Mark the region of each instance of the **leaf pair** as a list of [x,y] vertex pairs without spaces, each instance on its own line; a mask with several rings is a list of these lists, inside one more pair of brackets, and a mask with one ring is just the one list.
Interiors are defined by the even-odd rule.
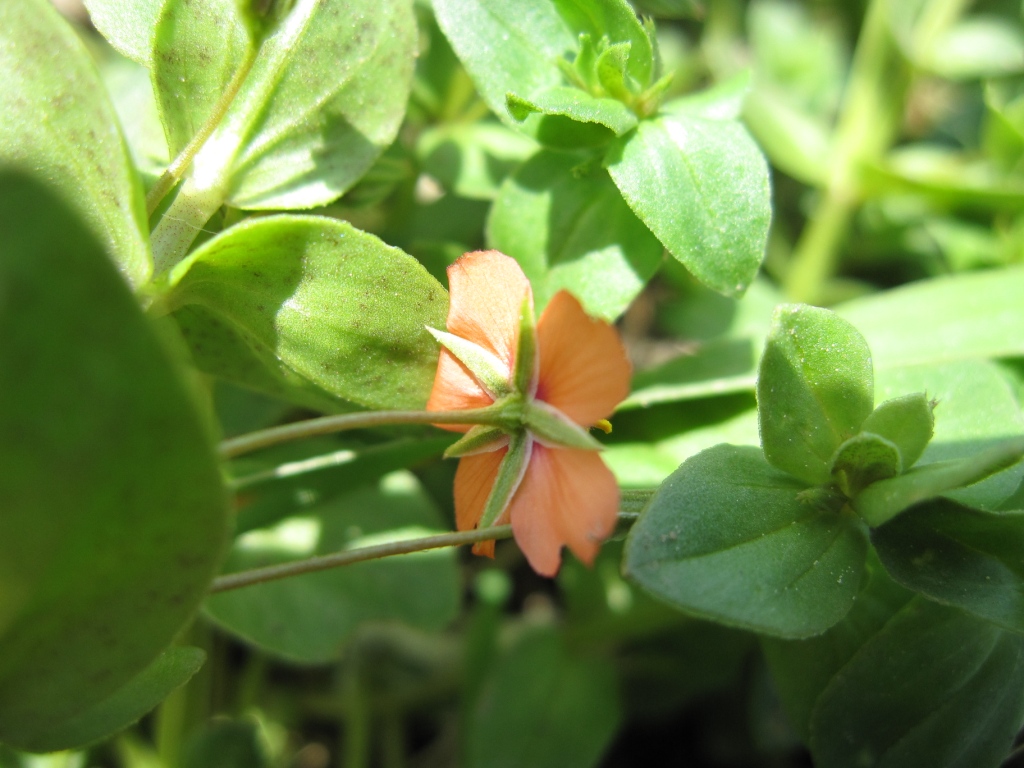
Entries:
[[[767,168],[762,156],[737,120],[744,83],[737,81],[722,89],[658,106],[667,80],[658,81],[650,33],[624,0],[581,3],[574,0],[530,0],[527,8],[485,0],[438,0],[434,5],[439,24],[486,102],[501,119],[558,152],[584,150],[579,155],[538,154],[502,185],[489,224],[489,244],[517,258],[538,284],[551,283],[550,293],[564,286],[578,294],[589,312],[610,319],[621,313],[657,267],[658,242],[702,281],[728,296],[745,292],[763,257],[770,213]],[[522,221],[537,222],[528,231]]]

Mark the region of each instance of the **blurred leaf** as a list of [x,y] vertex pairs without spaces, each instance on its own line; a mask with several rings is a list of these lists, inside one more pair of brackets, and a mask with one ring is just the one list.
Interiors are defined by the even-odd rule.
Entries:
[[494,122],[477,122],[473,123],[447,123],[428,129],[421,134],[417,144],[417,154],[420,158],[423,171],[433,177],[447,189],[462,197],[490,200],[497,196],[499,187],[521,162],[527,159],[536,150],[536,144],[522,135]]
[[872,540],[886,569],[899,583],[937,602],[959,608],[980,618],[1017,632],[1024,632],[1024,512],[988,513],[974,510],[946,500],[938,500],[917,506],[872,532]]
[[751,282],[763,258],[771,212],[768,172],[764,157],[739,122],[711,119],[677,112],[641,122],[636,131],[614,141],[606,159],[610,174],[629,205],[672,254],[700,281],[727,296],[742,295]]
[[975,16],[958,22],[945,30],[931,41],[928,49],[920,52],[919,65],[943,77],[954,79],[968,79],[1008,75],[1024,70],[1024,38],[1019,27],[997,17]]
[[1024,266],[1009,269],[951,276],[922,281],[844,303],[836,307],[836,312],[855,326],[868,341],[876,371],[914,365],[1024,354],[1024,303],[1019,299],[1024,293]]
[[[296,0],[275,31],[263,41],[254,65],[226,116],[194,161],[192,176],[196,190],[221,188],[221,200],[242,209],[308,208],[332,202],[359,179],[394,138],[403,117],[412,77],[415,52],[415,21],[408,0]],[[177,153],[203,125],[241,62],[248,42],[236,0],[221,0],[199,3],[171,0],[164,5],[156,31],[153,76],[173,154]]]
[[134,163],[140,174],[151,183],[161,174],[170,161],[167,144],[148,71],[144,67],[123,58],[111,56],[101,67],[101,75],[117,114]]
[[[1024,438],[1024,415],[1011,387],[995,364],[987,361],[965,361],[943,365],[911,367],[880,372],[877,381],[879,398],[907,392],[925,392],[928,397],[937,401],[934,435],[917,465],[919,469],[928,463],[960,459],[973,462],[980,453],[999,445]],[[968,488],[947,494],[961,503],[985,509],[995,509],[1016,489],[1024,476],[1024,464],[1012,467]]]
[[164,0],[83,0],[92,22],[96,28],[114,48],[127,57],[144,66],[149,66],[152,53],[154,29]]
[[784,637],[806,637],[825,631],[849,611],[858,589],[866,551],[865,537],[852,521],[821,509],[800,495],[806,486],[768,466],[757,448],[718,445],[686,461],[659,489],[628,537],[623,568],[629,577],[650,593],[689,614],[762,633]]
[[751,86],[751,78],[749,70],[742,72],[701,91],[690,93],[664,103],[659,111],[663,114],[675,114],[712,120],[739,120],[743,111],[744,103],[749,94]]
[[755,386],[757,354],[753,341],[746,339],[723,339],[701,345],[693,354],[683,354],[652,369],[641,371],[634,377],[631,395],[618,406],[618,410],[627,410],[661,403],[688,400],[749,390]]
[[61,201],[25,177],[0,177],[0,230],[5,233],[4,257],[0,262],[0,434],[10,437],[0,442],[0,497],[5,500],[0,522],[0,740],[30,748],[50,730],[105,700],[154,661],[194,612],[221,557],[227,526],[225,497],[212,443],[177,369],[94,236]]
[[181,768],[269,768],[270,761],[263,743],[258,724],[251,719],[231,720],[217,718],[206,723],[186,741],[181,760]]
[[893,581],[871,553],[867,562],[867,576],[849,613],[838,623],[819,636],[801,640],[785,640],[764,636],[760,639],[771,673],[788,716],[803,740],[809,741],[811,715],[820,696],[833,678],[871,637],[877,634],[895,614],[912,599],[913,594]]
[[234,227],[200,247],[170,277],[174,287],[168,301],[177,306],[197,304],[224,322],[264,360],[276,358],[284,369],[338,397],[372,408],[422,408],[427,399],[436,368],[438,348],[424,327],[444,328],[447,309],[446,292],[413,258],[346,223],[324,218],[283,215],[249,220]]
[[142,191],[118,125],[118,120],[91,58],[75,33],[47,0],[24,0],[0,3],[0,27],[5,31],[0,53],[0,70],[7,73],[0,109],[0,163],[19,167],[49,181],[85,221],[130,283],[138,288],[148,280],[152,269]]
[[934,423],[933,404],[923,392],[890,399],[878,405],[862,424],[862,431],[878,435],[895,443],[899,450],[904,471],[910,468],[919,460],[934,432]]
[[110,696],[71,718],[42,733],[33,741],[32,748],[37,751],[48,751],[82,746],[99,741],[131,725],[155,707],[173,691],[186,683],[203,665],[207,655],[201,649],[189,647],[171,647],[158,656],[151,664]]
[[511,768],[522,765],[537,768],[588,767],[596,766],[617,730],[621,716],[614,670],[606,661],[571,655],[554,631],[545,627],[527,630],[509,651],[497,660],[490,679],[485,682],[465,729],[465,765],[469,768]]
[[[325,663],[338,659],[347,641],[362,622],[399,621],[431,632],[444,628],[459,612],[460,588],[454,549],[445,549],[377,560],[261,584],[211,596],[206,603],[206,612],[220,625],[266,651],[301,664]],[[360,489],[271,528],[247,532],[237,539],[224,569],[227,573],[307,558],[314,555],[428,535],[442,526],[437,512],[412,476],[405,472],[384,477],[379,487]]]
[[811,484],[821,485],[830,482],[830,461],[841,443],[858,433],[863,422],[872,411],[874,394],[871,351],[856,328],[830,311],[803,305],[783,305],[776,309],[773,326],[760,362],[757,389],[760,429],[765,458],[773,465]]
[[867,765],[883,768],[950,768],[960,766],[995,768],[1006,754],[1024,716],[1024,639],[956,610],[917,598],[909,603],[864,643],[828,684],[817,703],[810,722],[810,748],[816,764],[822,768],[858,768]]
[[787,103],[784,92],[775,91],[768,86],[759,86],[745,100],[743,112],[744,122],[773,165],[802,182],[815,187],[823,187],[826,182],[832,150],[828,124]]
[[539,311],[557,291],[565,289],[579,299],[588,313],[612,322],[620,315],[643,288],[662,260],[662,246],[627,206],[604,170],[580,167],[580,157],[544,151],[535,155],[503,184],[488,219],[488,241],[491,246],[517,259],[533,286]]

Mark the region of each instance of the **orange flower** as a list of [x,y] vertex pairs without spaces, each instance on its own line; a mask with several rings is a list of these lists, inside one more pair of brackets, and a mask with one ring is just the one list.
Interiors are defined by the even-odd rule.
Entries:
[[[434,331],[443,346],[427,410],[460,410],[495,405],[511,415],[501,428],[439,425],[468,435],[453,447],[462,458],[456,474],[454,494],[458,530],[470,530],[481,524],[511,523],[515,539],[536,573],[550,577],[558,571],[563,544],[585,563],[592,564],[601,543],[614,529],[619,505],[618,484],[594,449],[600,447],[585,431],[611,414],[615,406],[628,394],[631,369],[616,331],[608,324],[588,317],[576,299],[563,290],[553,297],[533,329],[532,289],[516,261],[496,251],[468,252],[448,269],[451,298],[446,334]],[[494,541],[476,545],[473,552],[493,556]]]

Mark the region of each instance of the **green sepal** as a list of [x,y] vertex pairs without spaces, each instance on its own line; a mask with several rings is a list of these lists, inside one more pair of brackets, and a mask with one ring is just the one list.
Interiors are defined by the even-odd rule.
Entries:
[[896,444],[899,449],[904,471],[917,462],[932,437],[934,429],[934,402],[929,400],[926,394],[920,392],[887,400],[875,408],[862,425],[862,431],[879,435]]
[[536,328],[531,295],[527,294],[524,298],[520,311],[518,340],[513,374],[514,390],[525,395],[531,399],[537,390],[537,374],[539,366],[539,357],[536,334]]
[[972,484],[1014,464],[1024,456],[1024,437],[1005,441],[967,458],[926,464],[902,475],[875,483],[863,491],[852,503],[853,508],[872,527],[880,526],[914,504]]
[[507,508],[525,473],[532,451],[532,439],[524,430],[510,435],[508,450],[500,465],[494,485],[487,499],[478,527],[485,528],[494,525]]
[[598,80],[602,88],[609,96],[628,103],[632,102],[634,95],[629,85],[628,75],[626,70],[631,46],[630,42],[621,42],[607,47],[598,57],[595,67]]
[[833,480],[846,495],[851,498],[872,483],[893,477],[901,473],[903,467],[900,450],[895,443],[879,435],[866,432],[861,432],[843,443],[835,452],[831,465],[831,475]]
[[453,334],[427,327],[432,336],[467,368],[485,389],[495,398],[509,394],[512,390],[509,385],[509,375],[504,363],[493,354],[479,345]]
[[597,84],[595,77],[599,46],[595,44],[591,34],[581,33],[579,37],[579,51],[573,63],[574,76],[570,79],[588,90],[593,91]]
[[556,408],[542,401],[534,400],[526,404],[523,418],[523,422],[527,429],[546,444],[550,444],[562,447],[596,451],[603,450],[604,446],[581,427]]
[[457,458],[495,450],[503,446],[508,440],[508,434],[499,428],[481,424],[473,427],[461,438],[446,449],[443,454],[444,458]]

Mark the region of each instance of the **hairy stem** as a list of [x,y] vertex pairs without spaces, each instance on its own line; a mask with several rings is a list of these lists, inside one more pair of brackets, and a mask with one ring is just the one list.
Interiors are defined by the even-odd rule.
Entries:
[[219,449],[222,458],[229,459],[264,448],[286,442],[349,430],[400,424],[480,424],[496,426],[504,422],[497,410],[486,408],[451,411],[374,411],[323,417],[284,425],[250,433],[223,441]]
[[512,525],[503,525],[461,532],[456,532],[394,542],[356,549],[343,551],[289,563],[244,571],[219,577],[213,581],[209,591],[213,593],[227,591],[265,582],[348,565],[380,558],[452,546],[457,546],[485,541],[506,539],[512,536]]

